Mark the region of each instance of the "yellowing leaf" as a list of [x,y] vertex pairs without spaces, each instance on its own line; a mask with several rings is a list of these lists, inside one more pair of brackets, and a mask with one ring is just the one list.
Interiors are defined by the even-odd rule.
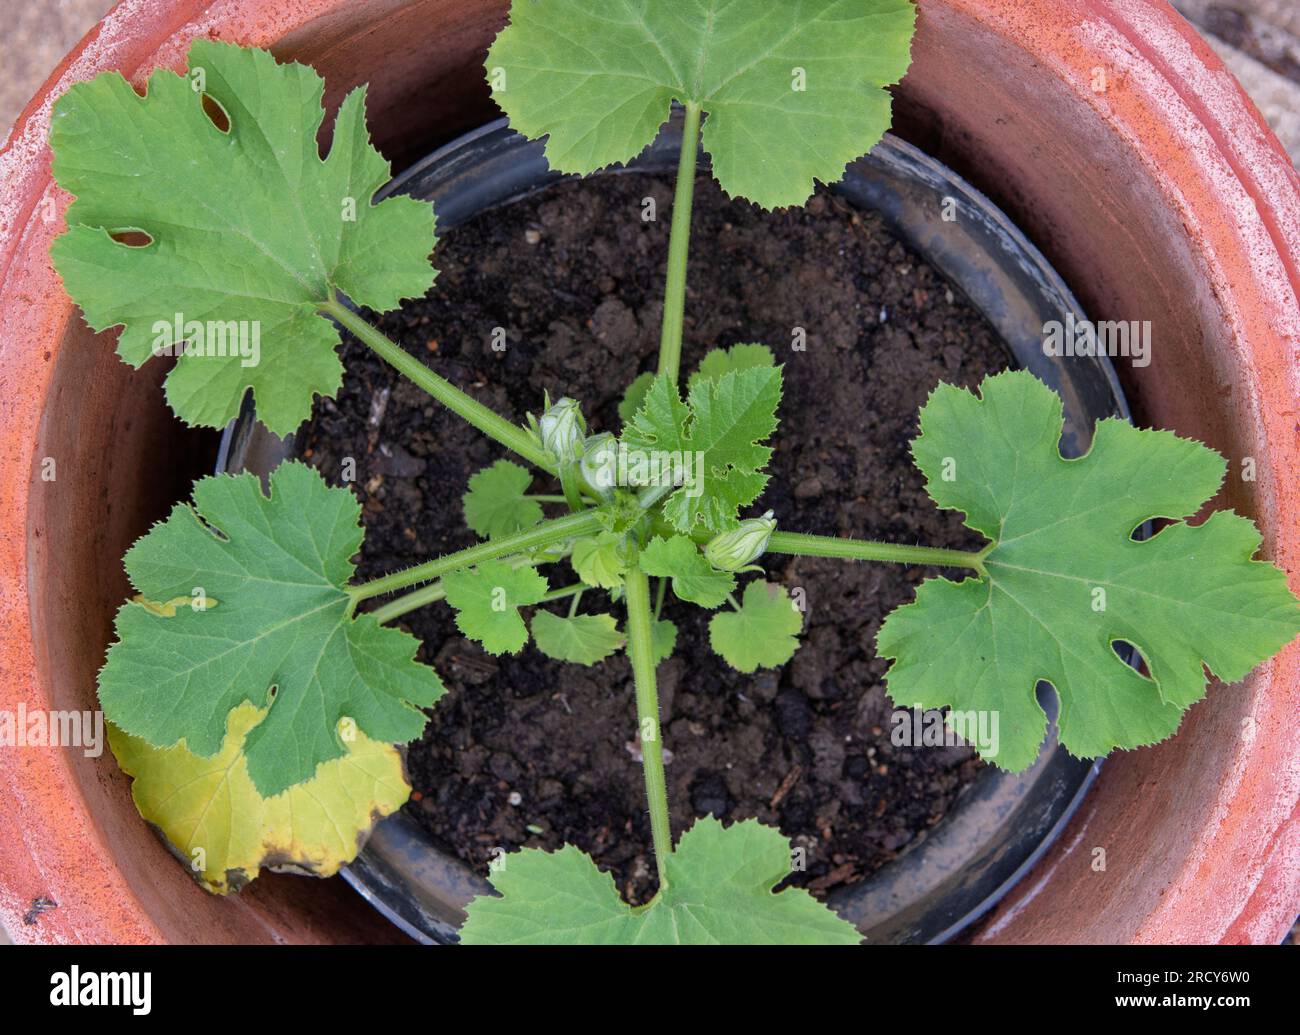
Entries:
[[207,758],[190,753],[183,743],[162,750],[109,724],[109,744],[122,769],[134,778],[131,793],[142,816],[159,828],[208,891],[223,894],[238,890],[265,868],[324,876],[332,875],[359,852],[374,824],[400,807],[410,794],[397,748],[370,739],[344,722],[340,733],[348,746],[345,756],[322,764],[312,778],[269,800],[260,797],[249,776],[243,748],[247,734],[267,713],[245,702],[229,714],[227,735],[217,755]]

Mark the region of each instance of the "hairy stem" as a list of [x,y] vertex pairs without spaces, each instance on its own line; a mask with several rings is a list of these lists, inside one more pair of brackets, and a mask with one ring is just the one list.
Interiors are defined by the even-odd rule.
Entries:
[[699,104],[687,101],[671,221],[667,269],[658,370],[676,383],[679,373],[684,314],[686,277],[701,111]]
[[444,599],[446,594],[441,579],[417,590],[402,595],[369,613],[381,624],[389,622],[421,607]]
[[652,650],[651,613],[647,575],[634,566],[624,577],[627,612],[627,626],[628,650],[634,674],[639,738],[641,748],[656,865],[661,892],[666,888],[665,861],[672,848],[672,842],[663,762],[659,704]]
[[448,381],[435,373],[334,297],[319,306],[320,311],[332,317],[374,352],[435,399],[490,437],[550,474],[558,472],[556,462],[528,432],[477,401]]
[[[446,594],[441,579],[421,588],[402,595],[369,613],[381,624],[391,621],[421,607],[444,599]],[[536,559],[528,554],[520,554],[515,556],[504,558],[504,563],[516,568],[535,565]],[[552,591],[545,596],[542,602],[561,599],[574,593],[575,587],[571,586],[563,590]],[[578,583],[575,591],[580,593],[584,584]]]
[[450,572],[508,555],[536,549],[567,539],[583,536],[600,528],[600,514],[593,509],[546,521],[522,532],[492,540],[371,581],[348,587],[354,604],[365,599],[435,579]]
[[767,546],[767,552],[794,555],[828,557],[950,567],[960,567],[974,570],[982,575],[986,574],[983,564],[984,552],[974,552],[806,534],[777,531],[772,534]]

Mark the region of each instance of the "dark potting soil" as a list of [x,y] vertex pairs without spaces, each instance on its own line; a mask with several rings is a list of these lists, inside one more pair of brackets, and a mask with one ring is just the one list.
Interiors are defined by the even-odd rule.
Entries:
[[[821,192],[803,209],[773,215],[727,198],[704,176],[697,187],[682,370],[690,371],[709,347],[752,341],[771,344],[786,369],[771,483],[753,511],[773,508],[783,529],[970,548],[981,541],[930,502],[908,454],[919,407],[940,379],[969,386],[1007,362],[994,330],[939,274],[891,237],[879,220]],[[808,608],[801,648],[785,668],[744,675],[729,668],[708,646],[708,612],[667,598],[664,614],[678,625],[677,652],[658,669],[673,830],[708,812],[728,821],[751,817],[776,826],[806,850],[807,870],[793,879],[819,893],[860,879],[923,839],[981,767],[968,748],[894,747],[875,634],[888,611],[907,600],[931,570],[768,555],[762,561],[770,579],[805,590]],[[441,239],[434,259],[441,273],[429,295],[378,321],[389,335],[486,404],[515,421],[541,411],[543,390],[581,400],[592,431],[619,429],[616,406],[627,383],[656,362],[672,186],[661,178],[621,175],[560,184],[541,195],[479,216]],[[408,747],[407,763],[415,794],[407,807],[436,842],[483,872],[497,850],[572,843],[591,854],[634,902],[654,890],[630,666],[622,653],[592,668],[553,662],[530,646],[517,656],[492,657],[459,634],[447,605],[432,605],[402,618],[448,687],[421,739]],[[506,451],[437,405],[354,342],[346,343],[346,382],[336,401],[320,401],[302,453],[336,484],[352,457],[367,531],[359,575],[373,577],[473,543],[460,509],[468,478]],[[611,609],[603,593],[587,593],[583,609]],[[556,485],[539,476],[531,491],[556,494]],[[792,349],[796,327],[806,330],[806,351]],[[491,347],[498,326],[507,332],[504,352]],[[646,198],[654,198],[658,220],[644,220]]]

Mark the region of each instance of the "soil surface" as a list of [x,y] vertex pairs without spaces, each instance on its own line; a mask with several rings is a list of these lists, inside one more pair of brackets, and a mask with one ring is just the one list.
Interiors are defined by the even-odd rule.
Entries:
[[[727,198],[703,176],[697,186],[683,369],[692,370],[708,347],[753,341],[771,344],[786,371],[771,483],[754,511],[773,508],[784,529],[971,548],[981,541],[929,501],[908,451],[918,408],[940,379],[970,386],[1007,363],[994,330],[942,277],[891,237],[877,219],[821,192],[802,210],[772,214]],[[756,816],[807,849],[807,870],[792,879],[820,893],[860,879],[923,839],[981,767],[968,748],[895,748],[874,636],[887,612],[910,599],[928,569],[767,556],[767,577],[807,593],[803,646],[782,670],[745,675],[731,669],[708,647],[706,611],[668,598],[664,612],[680,629],[676,654],[658,667],[674,831],[707,812],[729,821]],[[541,409],[543,389],[582,400],[591,430],[618,430],[616,406],[627,383],[656,362],[672,186],[658,177],[622,175],[561,184],[541,195],[480,216],[443,237],[434,258],[441,273],[429,296],[379,320],[384,330],[442,374],[514,421]],[[551,661],[530,646],[518,656],[492,657],[459,634],[448,606],[433,604],[402,619],[449,688],[406,760],[416,793],[407,807],[437,843],[483,871],[496,850],[573,843],[593,856],[632,901],[644,901],[654,888],[630,667],[622,654],[590,669]],[[336,401],[320,401],[301,452],[336,484],[353,457],[367,533],[359,574],[367,579],[473,543],[459,504],[470,475],[506,452],[441,408],[354,342],[345,344],[346,382]],[[608,608],[604,594],[587,594],[583,610]],[[491,348],[496,327],[507,330],[505,351]],[[643,199],[653,197],[659,218],[645,221]],[[792,349],[796,327],[806,330],[806,351]],[[532,492],[556,493],[555,483],[539,477]],[[566,567],[551,582],[571,581]]]

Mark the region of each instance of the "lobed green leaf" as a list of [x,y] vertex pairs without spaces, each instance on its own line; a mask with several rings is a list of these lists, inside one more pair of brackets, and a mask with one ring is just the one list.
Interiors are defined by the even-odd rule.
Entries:
[[[1225,681],[1237,680],[1300,633],[1300,611],[1280,569],[1254,557],[1262,541],[1252,522],[1231,512],[1218,512],[1196,527],[1184,522],[1217,492],[1226,468],[1222,456],[1196,441],[1110,419],[1098,422],[1089,454],[1071,461],[1061,457],[1062,405],[1057,394],[1025,371],[986,377],[979,394],[941,384],[921,411],[921,431],[912,452],[938,505],[965,512],[965,523],[993,541],[984,559],[985,576],[954,582],[939,577],[922,583],[914,603],[895,609],[878,632],[878,652],[894,661],[886,676],[890,695],[900,706],[949,707],[955,712],[999,716],[998,766],[1019,771],[1035,760],[1047,723],[1034,692],[1039,679],[1051,683],[1060,699],[1059,740],[1073,755],[1091,757],[1161,741],[1177,730],[1184,710],[1205,694],[1206,668]],[[1119,643],[1133,644],[1145,660],[1149,677],[1128,666],[1115,652]],[[1137,527],[1154,518],[1176,519],[1145,542],[1131,538]]]
[[680,532],[688,534],[699,526],[716,533],[734,525],[740,508],[756,500],[768,480],[762,472],[772,453],[771,447],[761,444],[777,427],[776,411],[781,397],[782,375],[780,367],[755,367],[727,373],[718,379],[697,379],[683,404],[676,386],[664,375],[657,376],[634,420],[625,427],[622,441],[629,449],[662,456],[681,455],[692,477],[700,470],[702,484],[684,484],[665,499],[663,516]]
[[710,620],[710,641],[712,648],[734,668],[743,672],[752,672],[761,667],[772,668],[781,666],[791,658],[799,646],[797,636],[802,627],[802,615],[783,587],[756,579],[746,586],[739,609],[721,611]]
[[907,69],[915,10],[906,0],[724,0],[514,0],[510,22],[488,51],[487,70],[494,97],[517,130],[532,138],[546,137],[546,157],[554,169],[583,174],[632,159],[652,142],[675,101],[698,104],[707,115],[702,139],[722,189],[768,208],[801,204],[818,181],[839,181],[847,164],[872,148],[891,124],[891,101],[883,87],[897,82]]
[[621,588],[623,584],[623,573],[628,569],[623,547],[624,536],[618,533],[606,530],[595,536],[576,540],[571,547],[570,562],[579,578],[588,585],[612,590]]
[[471,901],[461,939],[464,944],[546,944],[553,945],[660,944],[705,945],[732,944],[858,944],[861,938],[856,929],[801,889],[772,890],[790,871],[790,842],[778,832],[751,819],[726,827],[711,817],[698,820],[663,862],[667,884],[648,905],[634,910],[620,899],[612,878],[576,847],[566,846],[553,853],[531,848],[509,855],[489,877],[500,897],[481,896]]
[[677,636],[677,628],[674,622],[664,619],[657,619],[652,622],[651,629],[651,654],[652,662],[657,665],[671,656],[675,648]]
[[716,608],[726,601],[735,586],[735,574],[717,570],[708,562],[694,542],[687,536],[676,535],[667,539],[655,538],[648,543],[640,555],[638,564],[647,575],[671,578],[673,591],[679,598],[709,609]]
[[471,569],[462,569],[443,576],[442,582],[447,601],[456,611],[456,624],[466,636],[478,642],[491,654],[516,653],[528,642],[528,630],[519,612],[520,607],[539,603],[548,591],[546,579],[530,567],[514,567],[502,561],[492,559]]
[[769,346],[758,344],[734,344],[728,348],[716,348],[708,351],[688,381],[688,388],[693,388],[697,380],[704,379],[718,380],[728,372],[744,370],[759,367],[776,367],[775,357]]
[[[341,383],[337,330],[317,309],[337,291],[370,308],[384,311],[425,292],[433,282],[434,217],[430,205],[402,196],[371,204],[372,195],[389,179],[389,165],[370,143],[364,121],[364,88],[348,93],[339,110],[328,155],[321,159],[316,138],[323,119],[323,81],[310,67],[295,63],[278,64],[269,52],[198,38],[190,45],[188,77],[161,68],[150,75],[143,98],[115,71],[70,87],[54,104],[51,134],[54,174],[60,187],[77,197],[67,210],[68,230],[54,242],[50,253],[69,293],[95,331],[121,325],[117,351],[136,368],[168,347],[190,343],[167,377],[166,395],[176,414],[189,424],[220,428],[238,414],[243,397],[251,389],[260,421],[277,434],[289,434],[309,415],[314,395],[332,396]],[[137,247],[114,238],[126,230],[146,233],[149,243]],[[205,111],[205,100],[218,106],[229,124],[224,132]]]
[[476,473],[470,478],[468,491],[461,497],[466,523],[479,537],[490,538],[510,535],[535,525],[543,519],[543,512],[539,502],[525,496],[532,480],[532,474],[523,467],[508,460],[498,460],[487,468]]
[[531,630],[537,648],[544,654],[557,660],[587,665],[592,665],[611,655],[624,645],[625,640],[614,618],[607,614],[585,614],[568,617],[562,617],[545,610],[538,610],[532,618]]
[[268,714],[248,732],[244,747],[250,779],[265,798],[311,778],[321,764],[343,756],[347,748],[337,729],[345,717],[375,741],[398,743],[418,737],[426,721],[420,709],[433,704],[444,691],[435,671],[413,660],[419,642],[404,632],[380,626],[370,614],[353,617],[348,585],[362,538],[359,505],[349,490],[329,487],[314,468],[291,461],[273,471],[267,496],[253,474],[207,477],[194,484],[194,507],[181,503],[126,553],[125,568],[140,597],[121,606],[116,619],[117,637],[99,677],[99,696],[108,720],[155,747],[170,747],[183,740],[191,754],[210,758],[223,747],[229,714],[246,701]]

